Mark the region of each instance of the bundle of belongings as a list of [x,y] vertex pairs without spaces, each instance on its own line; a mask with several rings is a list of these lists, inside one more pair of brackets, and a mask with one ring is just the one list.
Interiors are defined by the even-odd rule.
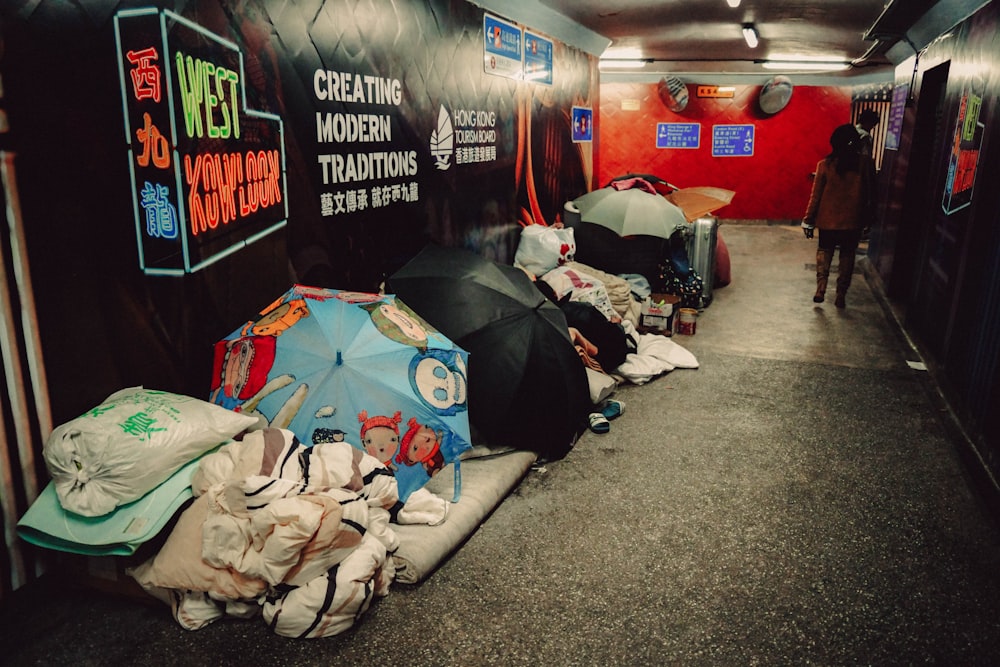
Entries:
[[230,443],[203,458],[191,482],[196,500],[182,515],[160,552],[129,573],[149,592],[170,606],[176,620],[186,629],[197,629],[227,615],[244,618],[260,615],[276,634],[293,637],[323,637],[345,631],[369,606],[374,597],[387,595],[394,574],[391,553],[399,544],[389,524],[391,510],[398,500],[395,478],[381,462],[349,444],[337,442],[305,447],[290,431],[269,428],[247,434],[242,441]]
[[[537,287],[563,311],[583,362],[587,368],[592,403],[600,405],[621,381],[641,384],[676,368],[698,368],[698,361],[689,351],[667,337],[638,331],[643,299],[652,293],[648,279],[641,274],[612,274],[574,260],[574,229],[558,226],[531,225],[524,227],[514,263],[535,277]],[[538,240],[549,236],[548,244]]]
[[259,419],[187,396],[135,387],[116,392],[90,411],[53,430],[42,451],[52,480],[18,524],[18,533],[29,543],[57,550],[90,555],[129,555],[163,529],[173,514],[183,508],[161,548],[152,557],[126,572],[150,594],[168,604],[180,626],[193,630],[224,617],[262,617],[276,634],[297,637],[322,637],[340,633],[353,625],[376,596],[385,596],[397,570],[392,555],[400,543],[389,522],[436,525],[446,520],[449,503],[421,488],[400,504],[395,476],[381,461],[345,441],[304,446],[291,431],[261,426]]

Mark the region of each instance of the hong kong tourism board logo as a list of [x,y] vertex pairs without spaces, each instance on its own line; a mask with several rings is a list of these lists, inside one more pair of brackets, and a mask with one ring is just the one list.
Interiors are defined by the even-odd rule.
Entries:
[[454,132],[449,113],[442,104],[439,112],[436,129],[432,132],[430,140],[430,151],[435,161],[436,168],[440,170],[446,170],[450,168],[454,144]]
[[449,111],[442,105],[439,111],[436,127],[430,137],[430,151],[434,158],[437,169],[446,170],[450,168],[453,162],[457,165],[493,162],[497,160],[498,123],[497,112],[478,109],[460,109]]

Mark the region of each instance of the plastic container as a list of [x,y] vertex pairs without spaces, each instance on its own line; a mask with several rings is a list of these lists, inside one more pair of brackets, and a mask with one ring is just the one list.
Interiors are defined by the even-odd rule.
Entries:
[[681,335],[694,335],[696,332],[698,311],[693,308],[680,308],[678,312],[677,323],[677,333]]

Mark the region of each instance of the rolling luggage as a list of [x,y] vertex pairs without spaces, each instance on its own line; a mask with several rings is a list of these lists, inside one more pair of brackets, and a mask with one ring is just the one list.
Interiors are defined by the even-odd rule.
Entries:
[[700,307],[704,308],[711,302],[714,283],[718,227],[718,219],[712,216],[705,216],[696,219],[691,223],[686,240],[686,248],[691,267],[695,270],[702,279],[703,285]]

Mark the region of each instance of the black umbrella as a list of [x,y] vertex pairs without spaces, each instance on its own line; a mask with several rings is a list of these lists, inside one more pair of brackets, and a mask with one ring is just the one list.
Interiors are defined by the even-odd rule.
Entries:
[[543,296],[522,270],[487,260],[467,250],[429,245],[387,280],[387,290],[393,292],[425,320],[469,352],[469,421],[490,445],[508,445],[536,452],[549,460],[565,456],[583,424],[590,407],[589,391],[585,368],[569,336],[566,320],[559,308]]

